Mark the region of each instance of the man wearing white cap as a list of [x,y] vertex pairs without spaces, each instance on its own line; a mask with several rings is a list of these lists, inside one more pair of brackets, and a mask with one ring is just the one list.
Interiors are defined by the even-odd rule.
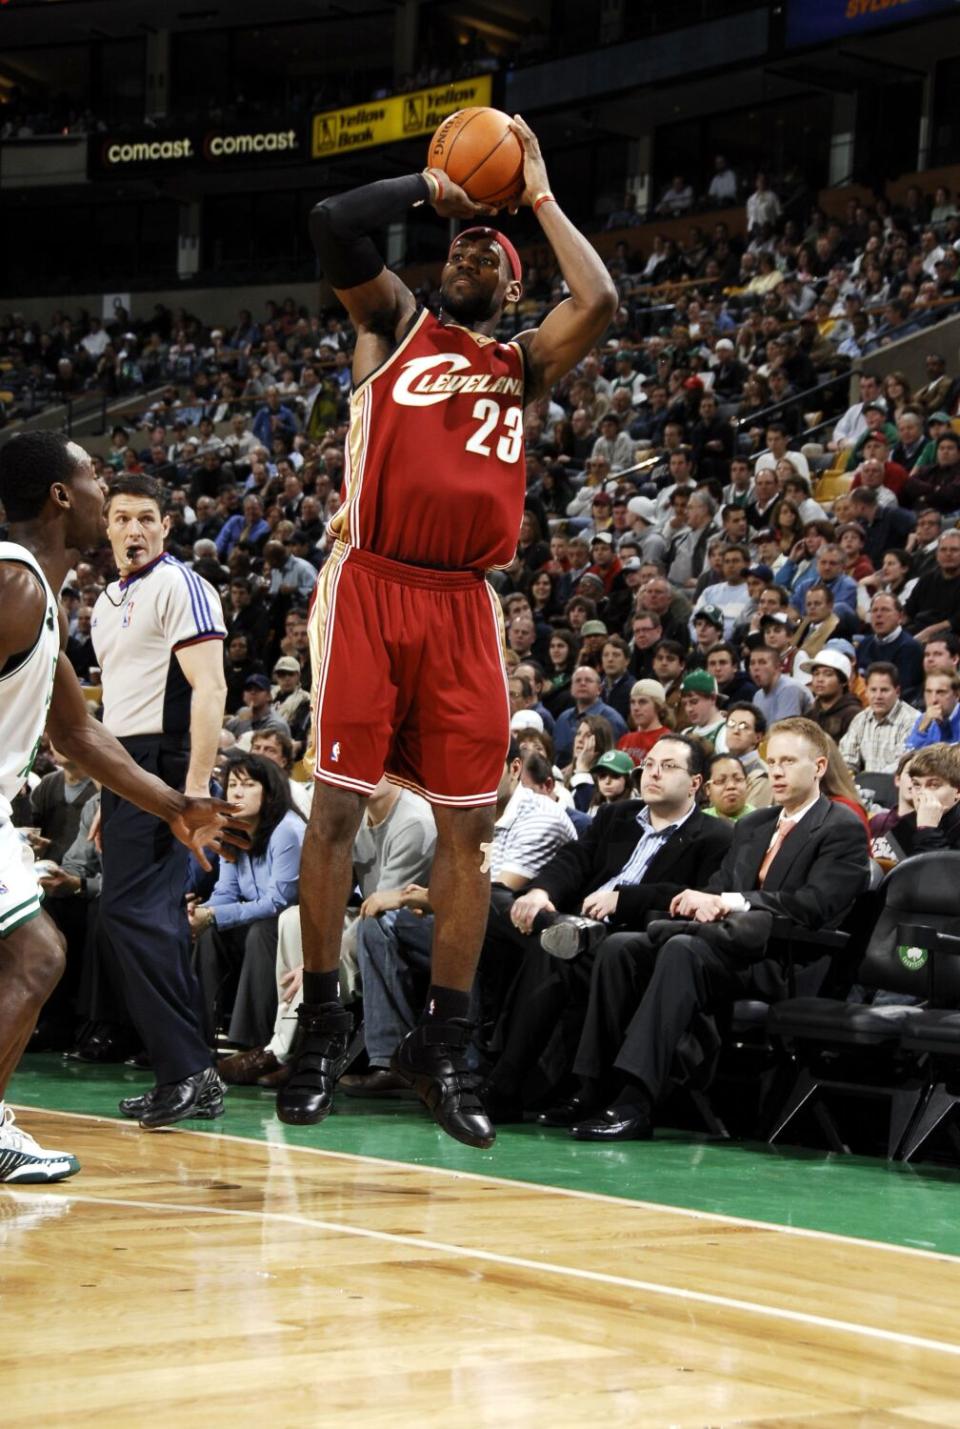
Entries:
[[737,360],[734,342],[728,338],[719,338],[716,343],[714,349],[716,361],[713,365],[714,377],[713,389],[720,401],[725,402],[738,401],[742,395],[744,382],[747,375],[747,370],[744,364]]
[[806,663],[810,673],[810,691],[815,701],[806,715],[836,741],[840,740],[862,708],[859,700],[850,692],[851,662],[841,651],[826,647]]
[[656,529],[657,513],[656,503],[648,496],[634,496],[627,502],[627,510],[632,530],[640,546],[641,561],[664,560],[667,550],[667,543],[662,534]]

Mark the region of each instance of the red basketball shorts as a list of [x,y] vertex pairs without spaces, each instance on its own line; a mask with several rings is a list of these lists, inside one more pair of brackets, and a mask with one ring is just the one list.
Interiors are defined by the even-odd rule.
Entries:
[[399,563],[338,542],[320,575],[311,620],[310,639],[315,681],[315,778],[369,795],[383,774],[439,805],[469,806],[495,803],[509,740],[509,705],[503,656],[499,602],[480,573],[435,571]]

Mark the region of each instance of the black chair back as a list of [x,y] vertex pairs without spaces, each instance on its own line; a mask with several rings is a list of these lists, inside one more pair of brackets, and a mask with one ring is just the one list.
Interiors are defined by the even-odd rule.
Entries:
[[960,852],[940,851],[913,856],[896,866],[889,874],[883,886],[884,905],[855,979],[864,985],[903,994],[940,1007],[960,1006],[960,955],[937,946],[937,939],[930,932],[960,935]]
[[889,809],[896,806],[898,796],[893,774],[874,772],[868,773],[864,772],[855,775],[855,782],[858,792],[868,801]]

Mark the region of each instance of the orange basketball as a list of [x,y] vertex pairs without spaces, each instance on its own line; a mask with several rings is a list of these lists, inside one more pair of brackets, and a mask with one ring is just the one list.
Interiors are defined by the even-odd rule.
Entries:
[[476,202],[502,206],[519,197],[523,190],[523,151],[519,138],[508,128],[509,116],[493,107],[474,107],[458,111],[446,119],[435,131],[428,150],[427,166],[442,170]]

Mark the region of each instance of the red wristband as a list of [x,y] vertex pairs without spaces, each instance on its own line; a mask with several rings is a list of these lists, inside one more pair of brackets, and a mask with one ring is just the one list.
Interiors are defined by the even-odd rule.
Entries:
[[539,195],[535,200],[533,204],[533,213],[536,215],[543,204],[547,202],[557,202],[551,192],[546,192]]

